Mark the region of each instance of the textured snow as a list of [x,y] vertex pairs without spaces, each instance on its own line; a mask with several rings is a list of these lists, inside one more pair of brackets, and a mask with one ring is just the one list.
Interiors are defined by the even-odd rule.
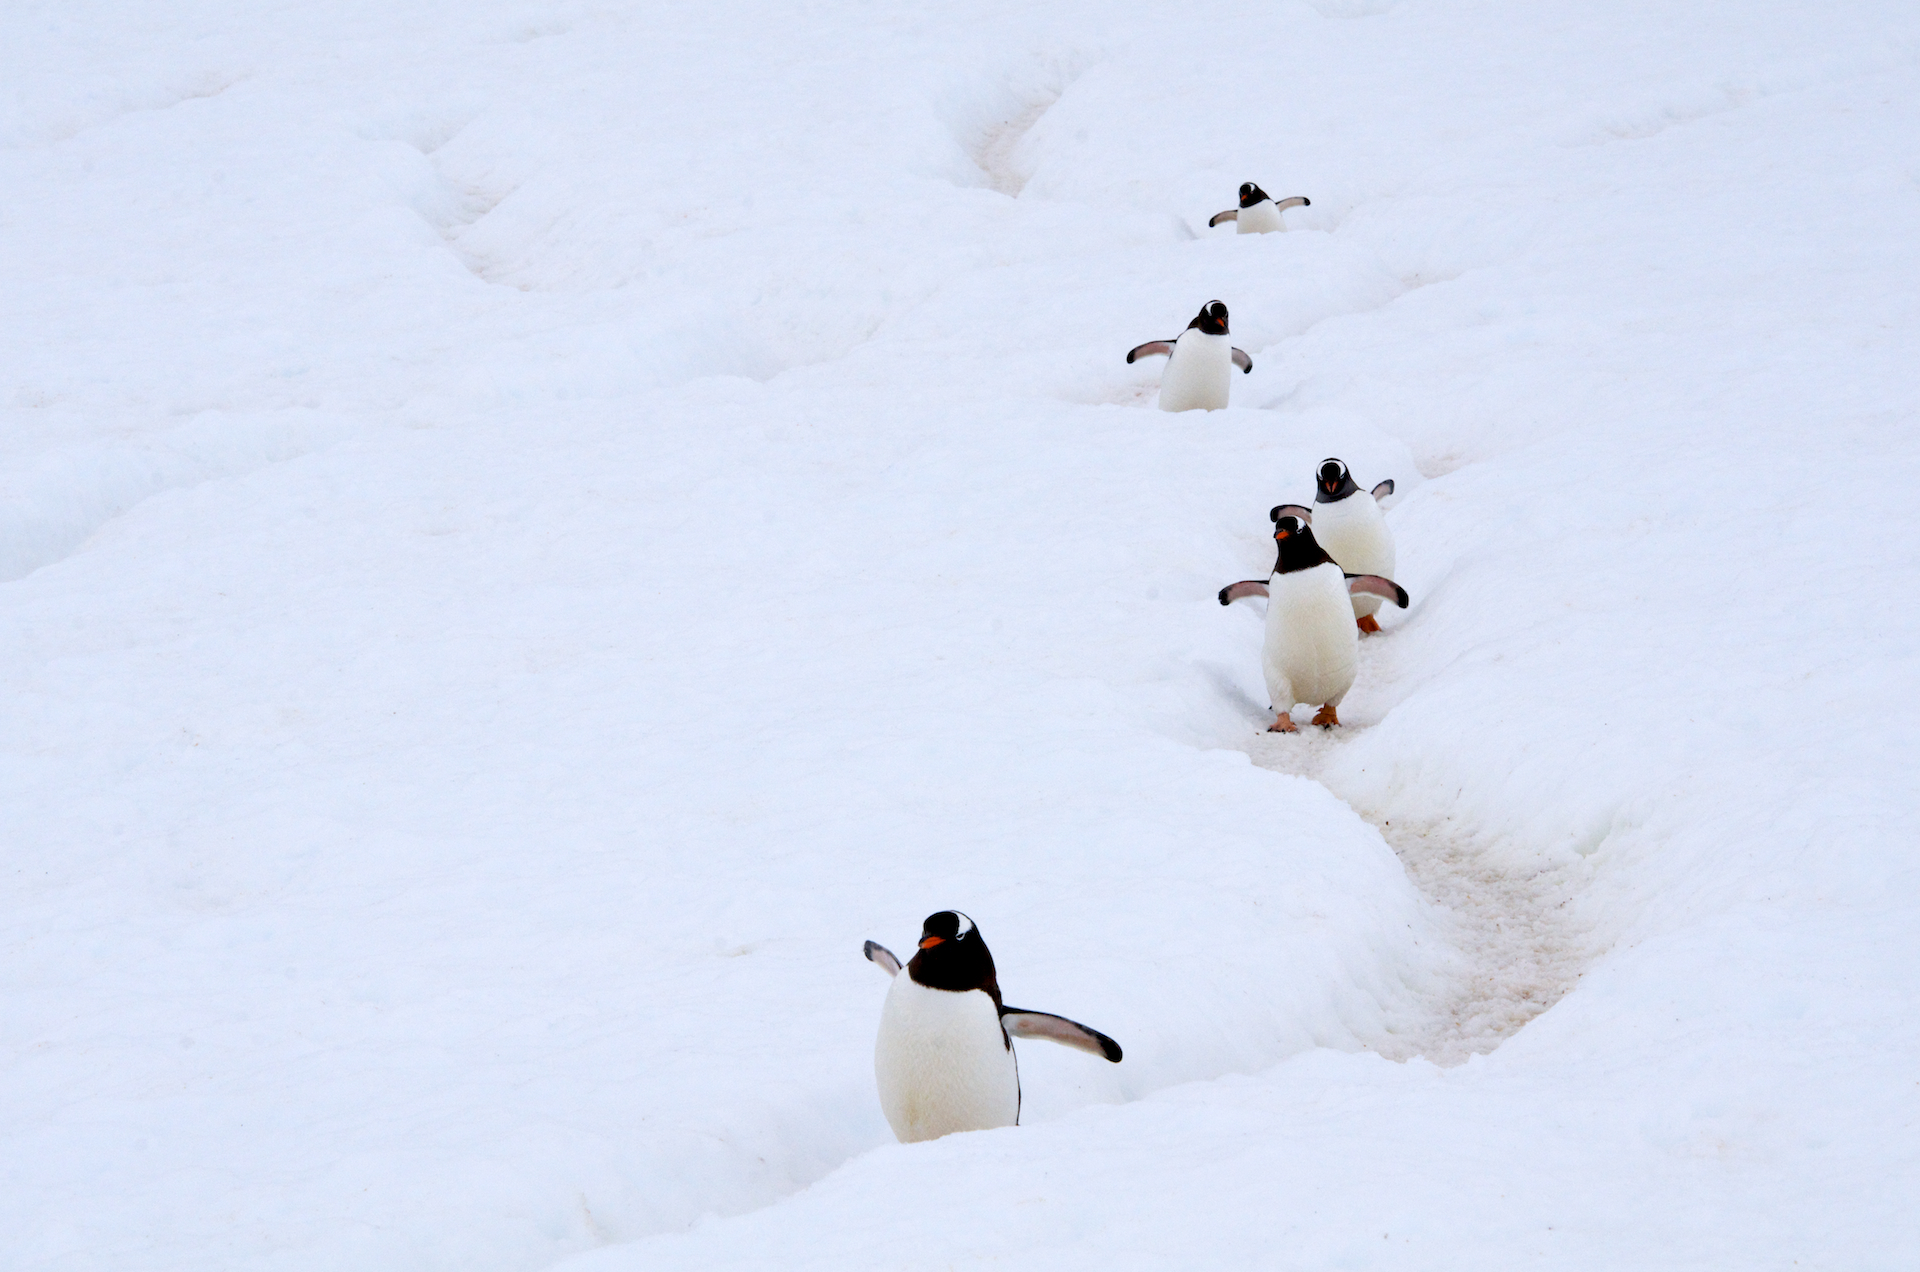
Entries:
[[[1442,914],[1437,935],[1454,950],[1447,979],[1427,989],[1427,1016],[1403,1032],[1370,1042],[1369,1049],[1399,1062],[1417,1057],[1450,1067],[1491,1050],[1568,993],[1600,946],[1578,901],[1591,872],[1578,856],[1514,865],[1503,863],[1494,846],[1477,840],[1474,828],[1444,816],[1419,824],[1403,816],[1399,824],[1383,820],[1374,827],[1397,855],[1412,882]],[[1340,741],[1328,731],[1309,730],[1297,735],[1250,734],[1246,747],[1257,765],[1284,773],[1316,778]],[[1380,670],[1365,659],[1366,675]]]
[[[1920,908],[1913,825],[1920,438],[1920,16],[1911,4],[1380,2],[887,6],[403,0],[321,6],[25,0],[0,9],[0,678],[7,868],[0,891],[0,1265],[43,1272],[804,1267],[1907,1268],[1919,1263]],[[950,906],[978,921],[1011,1002],[1088,1022],[1126,1047],[1121,1066],[1032,1040],[1020,1048],[1026,1126],[899,1146],[878,1111],[870,1058],[886,978],[859,955]],[[1410,609],[1384,613],[1334,737],[1266,738],[1258,602],[1220,609],[1214,592],[1271,564],[1268,507],[1304,498],[1325,455],[1384,480]],[[1152,410],[1162,360],[1121,361],[1219,297],[1254,365],[1221,413]],[[1205,228],[1244,180],[1312,198],[1278,235]]]

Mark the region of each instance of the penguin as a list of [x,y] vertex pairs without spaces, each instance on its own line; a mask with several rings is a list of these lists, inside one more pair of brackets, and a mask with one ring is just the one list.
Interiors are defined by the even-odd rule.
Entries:
[[1298,206],[1311,206],[1308,198],[1297,196],[1275,202],[1255,183],[1250,182],[1240,185],[1238,207],[1217,214],[1208,221],[1209,228],[1228,222],[1235,222],[1238,234],[1275,232],[1286,230],[1279,213],[1285,209]]
[[[1370,492],[1362,491],[1353,480],[1344,462],[1330,457],[1318,467],[1314,509],[1309,510],[1298,505],[1280,505],[1271,510],[1270,517],[1276,524],[1282,515],[1295,515],[1312,527],[1317,540],[1346,572],[1392,577],[1396,568],[1395,542],[1377,502],[1395,491],[1392,479],[1379,482]],[[1382,600],[1370,595],[1355,595],[1351,602],[1359,631],[1375,634],[1381,629],[1375,617]]]
[[1286,513],[1276,518],[1277,561],[1269,581],[1246,580],[1221,589],[1217,597],[1223,607],[1246,596],[1268,596],[1262,667],[1277,717],[1268,732],[1297,733],[1290,713],[1295,702],[1321,703],[1312,723],[1329,729],[1339,724],[1336,708],[1353,684],[1357,661],[1357,630],[1351,618],[1350,598],[1362,594],[1382,597],[1405,609],[1409,602],[1405,590],[1389,579],[1375,575],[1346,574],[1315,539],[1312,529],[1300,517]]
[[926,917],[917,952],[905,966],[885,947],[867,940],[864,955],[894,978],[883,1009],[875,1050],[875,1070],[882,1110],[901,1143],[921,1142],[956,1132],[1018,1125],[1021,1095],[1012,1037],[1044,1038],[1121,1062],[1123,1049],[1108,1036],[1059,1016],[1004,1005],[993,959],[971,918],[950,909]]
[[1170,360],[1162,380],[1159,397],[1159,408],[1168,411],[1224,409],[1228,405],[1231,366],[1249,374],[1252,368],[1251,358],[1243,351],[1230,345],[1228,338],[1228,309],[1217,299],[1204,306],[1182,334],[1173,341],[1149,341],[1129,351],[1125,360],[1130,365],[1142,356],[1167,355]]

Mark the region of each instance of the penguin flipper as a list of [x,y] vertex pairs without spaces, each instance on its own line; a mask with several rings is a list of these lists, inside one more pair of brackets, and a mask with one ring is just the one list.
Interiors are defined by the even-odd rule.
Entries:
[[1238,208],[1221,212],[1212,217],[1208,223],[1209,229],[1224,223],[1237,222]]
[[1368,574],[1347,574],[1346,578],[1350,595],[1373,595],[1391,601],[1401,608],[1407,608],[1409,601],[1407,592],[1396,583],[1381,576]]
[[1241,350],[1235,347],[1232,351],[1232,361],[1243,373],[1250,373],[1252,369],[1251,357]]
[[1141,357],[1157,355],[1171,356],[1173,349],[1173,343],[1168,341],[1150,341],[1140,345],[1129,351],[1126,357],[1126,363],[1131,364]]
[[1236,600],[1251,596],[1266,597],[1270,595],[1267,581],[1248,580],[1235,583],[1224,588],[1219,592],[1218,597],[1221,605],[1226,606]]
[[1270,521],[1277,523],[1283,516],[1293,516],[1299,519],[1303,525],[1310,525],[1312,517],[1311,509],[1297,504],[1285,504],[1276,506],[1270,510]]
[[1377,484],[1370,493],[1377,500],[1381,499],[1394,493],[1395,483],[1391,478]]
[[1310,206],[1310,200],[1303,196],[1294,196],[1275,203],[1276,210],[1283,210],[1298,206]]
[[901,969],[902,965],[895,955],[883,946],[869,939],[864,945],[864,956],[892,976],[896,976]]
[[1004,1006],[1000,1015],[1003,1027],[1010,1036],[1025,1038],[1043,1038],[1098,1055],[1114,1063],[1120,1063],[1123,1053],[1119,1044],[1102,1033],[1060,1016]]

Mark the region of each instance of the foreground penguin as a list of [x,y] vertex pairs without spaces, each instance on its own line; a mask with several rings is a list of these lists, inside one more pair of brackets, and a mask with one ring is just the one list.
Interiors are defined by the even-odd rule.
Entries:
[[875,1070],[883,1111],[900,1142],[920,1142],[956,1132],[1017,1125],[1021,1103],[1017,1064],[1011,1037],[1046,1038],[1121,1062],[1121,1047],[1105,1035],[1062,1017],[1003,1005],[992,958],[971,919],[956,911],[941,911],[926,918],[917,952],[904,969],[892,953],[872,940],[865,943],[865,956],[895,978],[884,1005],[875,1051]]
[[[1378,502],[1394,492],[1393,480],[1380,481],[1370,492],[1362,491],[1354,482],[1346,465],[1338,458],[1328,458],[1318,468],[1314,509],[1288,504],[1275,507],[1269,515],[1276,524],[1282,515],[1293,515],[1310,525],[1317,541],[1345,572],[1393,577],[1396,565],[1395,544]],[[1374,616],[1383,602],[1374,595],[1356,595],[1351,599],[1358,630],[1372,634],[1381,630]]]
[[1356,671],[1358,638],[1350,604],[1351,596],[1366,594],[1389,599],[1404,609],[1408,604],[1407,592],[1389,579],[1373,575],[1347,575],[1315,540],[1312,529],[1298,516],[1287,514],[1276,518],[1277,562],[1269,581],[1239,581],[1219,591],[1222,606],[1247,596],[1261,595],[1269,597],[1263,652],[1263,668],[1276,719],[1268,732],[1297,732],[1290,713],[1296,702],[1322,704],[1311,722],[1329,728],[1339,724],[1336,708],[1351,687]]
[[1298,206],[1310,206],[1310,199],[1298,196],[1287,198],[1276,203],[1256,183],[1248,182],[1239,187],[1239,207],[1216,214],[1208,223],[1210,228],[1229,222],[1235,222],[1239,234],[1274,232],[1286,230],[1279,213],[1285,209]]
[[1245,374],[1252,370],[1251,357],[1228,342],[1228,308],[1217,299],[1204,306],[1182,334],[1173,341],[1148,341],[1127,352],[1126,361],[1130,365],[1140,357],[1165,354],[1171,359],[1161,381],[1159,408],[1169,411],[1224,409],[1228,405],[1231,369],[1236,366]]

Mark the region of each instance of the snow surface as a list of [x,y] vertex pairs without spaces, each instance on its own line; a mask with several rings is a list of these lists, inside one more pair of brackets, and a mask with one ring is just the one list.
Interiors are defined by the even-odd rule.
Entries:
[[[908,6],[397,0],[326,5],[20,0],[0,10],[1,627],[6,808],[0,1266],[63,1271],[751,1267],[1908,1268],[1920,1263],[1920,910],[1913,821],[1920,557],[1920,13],[1914,6],[1459,0]],[[1124,1064],[1023,1043],[1026,1126],[896,1146],[873,1094],[871,1039],[888,981],[859,955],[953,906],[980,922],[1010,1001],[1086,1021],[1123,1043]],[[1413,608],[1384,614],[1335,737],[1264,738],[1257,603],[1220,609],[1214,591],[1271,563],[1267,507],[1303,498],[1324,455],[1399,486],[1388,507]],[[1217,296],[1256,365],[1223,413],[1153,411],[1158,362],[1121,361]],[[1243,180],[1313,199],[1279,236],[1204,227]]]

